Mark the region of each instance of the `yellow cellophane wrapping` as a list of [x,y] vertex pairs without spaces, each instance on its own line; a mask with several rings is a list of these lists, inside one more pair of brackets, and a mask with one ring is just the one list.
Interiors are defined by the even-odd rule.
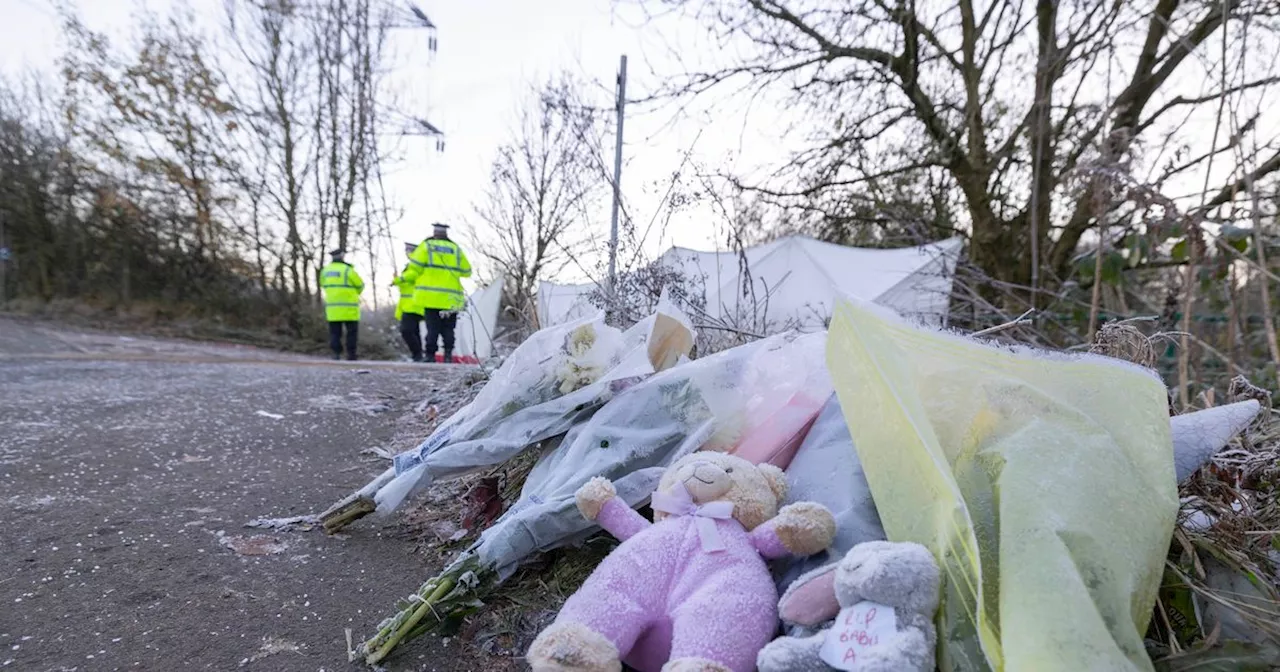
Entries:
[[831,324],[827,356],[834,384],[889,539],[920,542],[932,550],[944,569],[944,600],[939,615],[939,663],[942,670],[1081,671],[1153,669],[1141,643],[1156,597],[1178,507],[1165,387],[1152,372],[1115,360],[993,347],[951,334],[913,327],[873,306],[846,300],[839,303]]

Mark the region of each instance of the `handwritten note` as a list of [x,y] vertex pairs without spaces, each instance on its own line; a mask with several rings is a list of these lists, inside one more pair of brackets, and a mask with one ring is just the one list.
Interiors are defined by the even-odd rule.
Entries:
[[839,670],[852,670],[860,657],[883,641],[887,641],[897,630],[896,613],[892,607],[869,601],[863,601],[841,610],[832,626],[828,631],[820,652],[823,661]]

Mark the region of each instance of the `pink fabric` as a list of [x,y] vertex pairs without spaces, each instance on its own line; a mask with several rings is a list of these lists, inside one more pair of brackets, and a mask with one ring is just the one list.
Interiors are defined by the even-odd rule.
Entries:
[[[773,638],[777,625],[777,590],[764,561],[756,549],[759,543],[734,520],[713,521],[725,547],[721,553],[704,552],[694,516],[667,518],[634,534],[604,559],[579,590],[570,597],[558,615],[557,621],[579,623],[605,636],[617,647],[625,662],[641,672],[657,672],[668,659],[699,657],[719,662],[735,672],[752,672],[758,651]],[[622,517],[614,511],[603,517],[613,524]],[[760,537],[777,536],[768,531]]]
[[703,551],[718,552],[725,550],[725,546],[716,529],[715,520],[726,520],[732,517],[734,505],[728,501],[716,501],[703,505],[696,504],[683,482],[676,482],[670,492],[654,492],[652,496],[652,509],[675,516],[692,516],[697,527]]
[[621,541],[625,541],[650,526],[652,524],[636,511],[630,507],[621,498],[613,497],[605,502],[597,516],[596,521],[604,529]]
[[755,464],[768,463],[785,470],[789,465],[826,402],[826,398],[816,399],[802,391],[796,393],[784,406],[770,416],[730,452]]
[[839,613],[840,609],[835,593],[834,580],[836,574],[834,565],[829,571],[819,574],[800,586],[793,586],[782,599],[780,605],[780,616],[788,622],[806,626],[815,626],[833,618]]
[[784,545],[776,533],[774,520],[770,520],[755,528],[750,534],[750,540],[756,550],[767,559],[776,559],[788,556],[790,552]]

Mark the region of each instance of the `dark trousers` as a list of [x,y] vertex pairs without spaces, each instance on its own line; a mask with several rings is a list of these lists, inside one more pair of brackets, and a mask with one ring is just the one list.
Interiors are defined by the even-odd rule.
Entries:
[[455,331],[457,320],[457,312],[452,312],[447,318],[441,315],[442,310],[434,309],[425,309],[424,316],[427,327],[425,350],[427,361],[434,361],[438,340],[443,340],[443,349],[446,357],[451,357],[455,343]]
[[409,349],[414,361],[421,361],[423,357],[423,345],[420,327],[423,317],[422,315],[413,313],[402,313],[400,325],[400,332],[403,339]]
[[340,322],[328,321],[330,342],[330,347],[335,359],[341,355],[342,349],[342,333],[344,325],[346,329],[346,349],[347,359],[356,360],[359,321],[350,321]]

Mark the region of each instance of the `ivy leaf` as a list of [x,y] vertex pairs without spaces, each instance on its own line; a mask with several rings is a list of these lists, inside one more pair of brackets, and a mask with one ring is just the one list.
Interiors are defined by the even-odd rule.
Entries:
[[1222,227],[1220,235],[1225,242],[1240,253],[1244,253],[1248,250],[1252,234],[1252,230],[1234,226],[1227,225]]
[[1174,261],[1186,261],[1188,258],[1188,242],[1184,237],[1172,247],[1171,256]]

